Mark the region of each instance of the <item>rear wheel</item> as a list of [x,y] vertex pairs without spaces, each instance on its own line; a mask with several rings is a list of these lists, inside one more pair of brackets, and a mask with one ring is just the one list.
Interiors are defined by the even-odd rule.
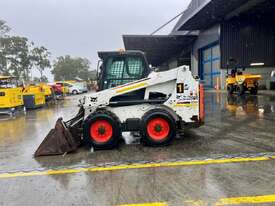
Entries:
[[240,96],[244,94],[245,93],[245,89],[243,84],[239,84],[238,86],[237,84],[237,88],[236,91],[237,89],[237,94]]
[[164,111],[157,109],[156,110],[152,110],[148,112],[143,116],[142,121],[141,132],[142,136],[142,140],[146,145],[151,146],[162,146],[170,144],[176,135],[176,126],[174,118],[168,113]]
[[111,149],[117,146],[119,140],[121,136],[121,129],[119,120],[115,115],[108,111],[102,110],[103,111],[98,111],[92,114],[84,121],[83,132],[83,136],[84,140],[88,145],[93,147],[96,149]]
[[255,95],[259,94],[258,93],[258,87],[254,86],[256,87],[252,88],[251,87],[250,94]]

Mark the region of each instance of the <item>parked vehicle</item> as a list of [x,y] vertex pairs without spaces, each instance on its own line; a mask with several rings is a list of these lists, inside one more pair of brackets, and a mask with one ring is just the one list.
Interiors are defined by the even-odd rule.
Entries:
[[61,96],[62,94],[62,86],[61,85],[57,85],[54,83],[49,83],[48,85],[52,87],[50,88],[52,88],[55,95],[57,96]]
[[48,102],[52,100],[54,100],[55,97],[53,88],[49,85],[48,85],[45,83],[40,83],[39,85],[42,89],[44,93],[46,102]]
[[16,110],[20,109],[25,110],[23,100],[23,94],[22,92],[23,88],[20,84],[19,86],[19,81],[17,81],[15,77],[7,76],[0,76],[0,113],[3,113],[12,115]]
[[65,97],[65,95],[69,94],[69,88],[70,84],[64,81],[59,81],[54,83],[57,85],[60,85],[62,90],[62,93]]
[[245,74],[244,74],[241,72],[237,72],[234,76],[231,75],[227,77],[226,82],[227,90],[229,94],[234,94],[232,93],[237,92],[238,95],[242,95],[247,91],[248,91],[253,95],[257,95],[258,91],[258,82],[261,78],[261,75]]
[[68,83],[69,93],[72,94],[79,94],[83,93],[88,92],[88,90],[87,83],[85,82],[77,82],[73,83]]
[[228,67],[227,70],[226,87],[227,87],[228,94],[233,94],[235,91],[238,95],[242,96],[241,95],[245,94],[246,91],[248,91],[253,95],[257,95],[258,91],[258,81],[262,78],[261,75],[254,74],[250,74],[248,73],[244,74],[245,68],[240,68],[236,66],[236,61],[233,59],[231,59],[230,62],[231,63],[235,64],[233,69],[232,69],[230,75],[228,72]]
[[76,84],[80,86],[83,93],[89,92],[88,91],[88,86],[87,82],[83,81],[81,82],[77,82]]
[[28,109],[33,109],[41,107],[45,105],[46,101],[45,95],[43,90],[42,87],[35,85],[29,85],[23,89],[23,96],[24,104],[27,110]]

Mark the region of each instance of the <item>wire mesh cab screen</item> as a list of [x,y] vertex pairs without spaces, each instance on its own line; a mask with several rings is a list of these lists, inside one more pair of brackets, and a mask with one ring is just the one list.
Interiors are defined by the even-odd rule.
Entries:
[[125,57],[111,57],[107,60],[106,67],[106,79],[104,82],[104,89],[106,89],[114,87],[134,81],[143,78],[143,77],[145,66],[144,62],[142,58],[138,56],[129,56]]

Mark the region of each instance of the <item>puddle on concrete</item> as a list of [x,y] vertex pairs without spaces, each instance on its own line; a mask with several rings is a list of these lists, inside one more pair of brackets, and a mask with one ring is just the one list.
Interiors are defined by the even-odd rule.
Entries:
[[275,119],[275,98],[267,96],[249,96],[239,97],[237,96],[229,97],[225,94],[217,93],[206,93],[205,103],[206,109],[206,116],[205,125],[197,129],[188,130],[183,134],[179,134],[170,147],[156,148],[146,147],[140,144],[139,137],[128,132],[123,134],[124,140],[117,149],[109,151],[96,151],[92,154],[89,148],[82,147],[75,153],[64,156],[49,157],[41,158],[38,163],[33,157],[33,153],[49,131],[55,125],[56,119],[63,116],[65,120],[71,118],[78,110],[77,103],[78,98],[74,98],[59,102],[55,105],[50,105],[41,109],[28,111],[26,115],[20,115],[13,119],[4,119],[0,121],[0,170],[15,170],[19,168],[35,168],[43,166],[66,166],[80,164],[96,164],[110,162],[133,161],[165,161],[166,159],[183,158],[195,158],[201,156],[209,156],[215,154],[225,155],[245,153],[271,152],[275,146],[275,139],[273,138],[275,131],[274,121]]

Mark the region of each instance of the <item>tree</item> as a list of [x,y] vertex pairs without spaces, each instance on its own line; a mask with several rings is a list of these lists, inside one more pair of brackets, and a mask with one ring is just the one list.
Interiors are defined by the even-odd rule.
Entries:
[[53,66],[52,74],[54,75],[54,79],[58,81],[63,80],[71,80],[77,77],[86,80],[90,79],[92,77],[92,73],[93,72],[89,71],[90,66],[90,63],[88,59],[78,57],[74,58],[69,55],[65,55],[67,56],[62,56],[58,57]]
[[11,30],[6,24],[6,22],[0,19],[0,73],[6,75],[10,75],[15,76],[18,78],[22,78],[28,81],[32,69],[35,64],[40,73],[40,78],[44,80],[43,71],[47,68],[51,66],[49,58],[50,52],[44,47],[34,47],[34,44],[29,42],[27,38],[18,36],[10,36],[6,34]]
[[4,35],[10,31],[10,27],[8,26],[7,25],[5,21],[0,19],[0,37]]
[[91,72],[90,70],[90,80],[93,81],[97,79],[97,71],[96,70],[92,70]]
[[11,37],[7,36],[1,38],[1,42],[2,48],[0,52],[1,64],[1,72],[15,76],[19,78],[29,79],[29,72],[32,67],[32,58],[30,54],[29,48],[30,46],[28,43],[28,39],[24,37],[14,36]]
[[42,77],[38,78],[39,77],[34,77],[33,80],[33,82],[38,83],[43,82],[47,83],[48,82],[48,78],[44,75]]
[[50,53],[45,47],[41,46],[42,47],[36,47],[30,52],[32,53],[31,56],[33,62],[40,74],[40,78],[42,82],[43,72],[46,68],[50,68],[51,66],[50,59],[49,61]]
[[6,22],[0,19],[0,72],[5,75],[9,74],[7,72],[4,68],[5,66],[6,68],[6,64],[7,64],[5,56],[3,50],[3,38],[7,32],[8,33],[10,30],[10,29],[6,24]]

